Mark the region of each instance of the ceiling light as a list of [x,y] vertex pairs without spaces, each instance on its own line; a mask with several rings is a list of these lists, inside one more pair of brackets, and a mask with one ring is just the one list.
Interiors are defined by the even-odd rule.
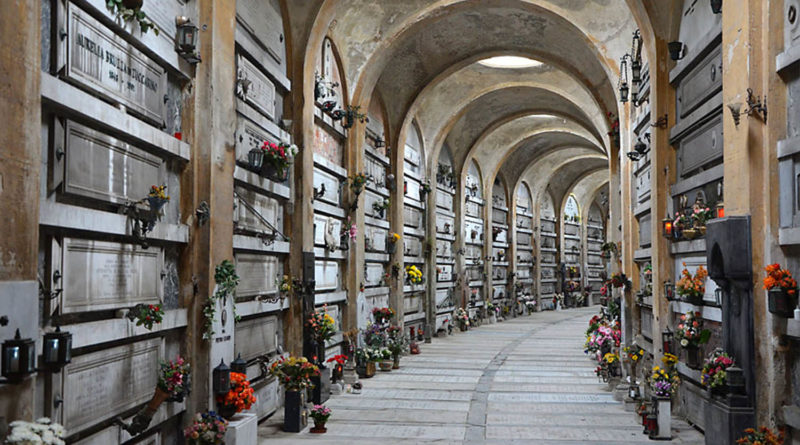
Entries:
[[513,56],[498,56],[481,60],[479,63],[485,66],[496,68],[508,68],[512,69],[523,68],[527,68],[541,66],[542,62],[525,57]]

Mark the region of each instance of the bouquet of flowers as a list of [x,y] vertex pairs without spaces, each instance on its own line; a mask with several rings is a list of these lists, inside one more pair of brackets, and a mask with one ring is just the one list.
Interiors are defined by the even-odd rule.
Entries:
[[685,348],[692,347],[696,347],[707,342],[710,337],[710,331],[703,329],[701,331],[702,323],[699,312],[690,311],[685,314],[682,314],[680,318],[681,322],[678,325],[675,335],[679,340],[681,346]]
[[658,366],[654,366],[650,378],[650,382],[651,388],[656,395],[660,397],[669,397],[676,392],[680,383],[680,379],[677,373],[674,373],[670,370],[666,370]]
[[394,244],[400,241],[401,237],[399,234],[392,232],[389,238],[390,243]]
[[673,226],[678,229],[684,229],[692,227],[693,225],[692,219],[684,214],[683,212],[676,212],[676,217],[673,222]]
[[310,316],[307,322],[307,324],[310,328],[317,342],[321,343],[332,338],[336,331],[335,322],[334,318],[327,312],[327,305],[324,305],[322,310],[315,310]]
[[326,363],[331,363],[335,362],[338,366],[339,365],[343,366],[347,360],[348,358],[346,355],[342,354],[338,354],[326,360]]
[[634,343],[630,346],[623,348],[623,351],[627,356],[630,361],[635,364],[641,359],[643,358],[646,351],[642,348]]
[[363,173],[357,173],[349,178],[350,182],[350,187],[354,194],[358,196],[369,179],[370,178]]
[[319,376],[320,372],[318,367],[310,362],[304,357],[291,357],[287,358],[283,357],[272,364],[269,371],[287,391],[298,391],[307,388],[311,386],[311,377]]
[[160,365],[160,369],[157,387],[170,395],[170,397],[181,399],[189,392],[190,376],[190,365],[184,361],[182,357],[178,356],[176,360],[167,362],[162,361]]
[[132,320],[136,319],[136,326],[144,326],[147,330],[152,330],[154,324],[160,324],[163,319],[164,312],[161,303],[157,304],[138,304],[132,308],[128,314],[128,318]]
[[34,445],[38,444],[57,445],[64,445],[65,441],[63,440],[66,430],[59,423],[54,423],[48,418],[44,417],[36,420],[35,422],[28,422],[19,420],[9,423],[9,433],[5,440],[4,444]]
[[710,358],[706,359],[701,374],[701,382],[704,386],[708,386],[712,388],[717,388],[726,384],[727,380],[727,375],[726,370],[734,365],[734,360],[725,352],[719,349],[714,352]]
[[323,424],[327,422],[332,413],[331,409],[323,405],[314,405],[312,409],[310,410],[308,415],[316,422]]
[[156,186],[158,185],[152,185],[147,197],[146,200],[151,210],[158,212],[166,203],[170,201],[170,196],[166,194],[167,185]]
[[264,153],[264,161],[270,164],[277,172],[280,177],[284,176],[288,167],[291,163],[291,159],[297,154],[297,146],[283,142],[276,144],[265,140],[261,148]]
[[256,399],[254,395],[254,390],[250,387],[250,383],[247,379],[246,374],[234,372],[231,372],[230,377],[231,387],[227,394],[217,396],[217,403],[220,404],[220,408],[223,412],[227,410],[237,413],[251,408],[250,407],[255,403]]
[[467,326],[469,326],[470,322],[469,321],[469,316],[466,310],[465,309],[460,307],[454,311],[453,316],[454,319],[461,323],[463,323]]
[[757,431],[752,428],[744,429],[745,436],[737,440],[735,444],[742,445],[782,445],[784,442],[784,436],[781,430],[777,434],[770,429],[762,425]]
[[781,269],[780,264],[776,263],[765,267],[767,274],[763,281],[763,286],[765,290],[768,290],[778,288],[785,290],[789,296],[795,296],[797,293],[797,283],[790,273],[787,269]]
[[713,212],[708,208],[701,208],[697,207],[699,208],[695,208],[691,216],[693,221],[696,226],[705,226],[706,222],[714,218]]
[[621,332],[618,326],[611,327],[607,324],[603,324],[587,337],[585,353],[595,353],[600,350],[605,346],[610,349],[610,348],[619,347],[621,338]]
[[379,347],[384,345],[386,341],[386,333],[382,326],[379,324],[368,323],[367,328],[363,332],[364,341],[368,346],[375,347]]
[[390,320],[394,318],[395,314],[394,310],[385,306],[384,308],[373,308],[372,311],[373,318],[375,319],[375,322],[381,324],[389,322]]
[[676,283],[675,287],[679,295],[687,297],[702,298],[705,292],[705,280],[708,275],[706,270],[701,264],[693,276],[686,267],[686,263],[683,263],[684,268],[681,273],[681,279]]
[[224,438],[229,422],[213,411],[204,413],[197,413],[194,418],[192,425],[184,429],[183,433],[188,445],[219,445],[224,443]]
[[632,284],[630,279],[623,273],[619,272],[612,275],[611,279],[609,281],[613,288],[625,288],[626,290],[630,288]]
[[406,266],[405,271],[406,269],[406,275],[408,279],[411,284],[421,284],[423,281],[423,276],[421,271],[414,265],[409,265],[411,266]]

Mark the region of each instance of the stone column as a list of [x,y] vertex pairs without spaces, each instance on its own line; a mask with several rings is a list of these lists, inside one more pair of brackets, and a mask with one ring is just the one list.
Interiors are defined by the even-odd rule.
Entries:
[[[10,317],[8,326],[0,328],[1,341],[13,338],[14,332],[18,327],[23,337],[38,338],[39,314],[37,278],[39,235],[39,207],[41,156],[41,101],[40,97],[41,43],[40,22],[41,6],[39,0],[0,2],[0,41],[5,43],[0,55],[0,106],[5,114],[0,126],[0,206],[8,236],[0,237],[0,314]],[[0,384],[0,436],[5,423],[18,419],[32,421],[36,413],[34,400],[36,379],[30,378],[17,385]]]
[[[431,341],[431,337],[435,328],[437,311],[436,302],[437,276],[436,270],[437,264],[437,241],[436,218],[436,197],[437,191],[436,170],[437,166],[433,163],[433,167],[429,168],[426,176],[430,182],[432,190],[427,195],[425,201],[425,220],[424,220],[426,236],[430,239],[434,247],[424,254],[429,266],[426,270],[427,278],[427,284],[425,294],[425,299],[423,307],[425,311],[424,338],[426,343]],[[452,274],[456,274],[456,269],[454,265],[452,269]],[[432,165],[427,162],[423,165]]]
[[466,195],[465,191],[466,163],[459,168],[454,164],[453,169],[458,178],[454,198],[454,227],[455,241],[453,248],[456,253],[455,257],[456,263],[454,269],[458,274],[458,280],[455,285],[454,289],[453,302],[456,307],[462,307],[466,306],[466,298],[469,282],[466,269],[466,236],[464,228],[465,220],[465,203]]
[[404,231],[404,200],[405,196],[403,184],[404,178],[404,151],[406,134],[403,132],[395,138],[386,138],[393,141],[390,159],[391,165],[391,173],[395,175],[397,185],[394,191],[390,193],[391,203],[388,213],[390,220],[390,231],[401,235],[401,243],[390,257],[390,265],[399,265],[400,269],[399,278],[391,281],[389,301],[390,307],[395,310],[398,325],[403,327],[404,311],[404,285],[405,281],[404,246],[406,239]]
[[[494,289],[493,282],[493,242],[494,244],[492,215],[493,211],[493,182],[485,177],[480,177],[483,182],[482,186],[484,203],[481,215],[484,223],[484,241],[481,261],[483,261],[484,277],[483,282],[484,296],[493,296]],[[508,286],[506,286],[506,298],[511,299]],[[471,290],[467,295],[467,300],[471,299]],[[469,305],[465,304],[464,308],[467,309]],[[511,314],[513,314],[513,306]]]
[[[350,224],[356,224],[359,229],[357,239],[348,252],[346,264],[347,264],[346,278],[347,304],[343,307],[342,322],[342,330],[346,331],[358,327],[358,296],[361,291],[361,284],[364,279],[365,249],[365,225],[366,199],[364,190],[358,198],[360,202],[356,211],[350,213],[351,220]],[[348,131],[348,137],[345,143],[345,165],[350,176],[364,171],[364,160],[363,149],[366,133],[366,124],[356,119],[354,125]],[[351,202],[356,198],[349,187],[343,187],[343,194],[346,198],[346,202]],[[392,199],[392,206],[389,210],[389,215],[393,216],[394,204],[394,199]],[[361,109],[368,110],[368,104],[362,104]],[[346,218],[343,224],[347,224]],[[390,307],[393,307],[390,301]]]
[[203,340],[204,317],[201,309],[214,290],[214,267],[224,260],[233,260],[232,236],[233,232],[232,212],[233,174],[235,163],[235,145],[233,129],[235,125],[235,99],[231,91],[235,84],[235,0],[198,0],[197,6],[199,23],[207,29],[200,33],[199,49],[202,62],[197,64],[193,100],[189,103],[184,120],[193,151],[191,161],[181,179],[183,215],[194,215],[194,211],[203,200],[209,204],[210,220],[201,227],[195,222],[190,225],[190,242],[182,256],[181,282],[194,284],[183,288],[182,295],[188,313],[187,352],[193,366],[194,387],[186,409],[192,413],[213,405],[213,395],[211,391],[211,369],[216,366],[222,357],[229,364],[233,353],[233,316],[228,314],[226,341],[216,342]]

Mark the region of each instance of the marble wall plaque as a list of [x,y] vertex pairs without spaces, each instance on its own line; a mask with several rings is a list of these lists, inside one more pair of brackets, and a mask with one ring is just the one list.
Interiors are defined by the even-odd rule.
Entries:
[[64,369],[61,374],[63,385],[63,423],[68,431],[68,435],[110,418],[149,400],[152,396],[158,377],[158,365],[162,355],[162,340],[157,338],[76,356]]
[[554,233],[555,231],[555,224],[553,221],[547,220],[541,220],[540,223],[542,232],[547,233]]
[[110,99],[123,104],[152,122],[160,125],[163,120],[164,108],[165,104],[163,98],[166,90],[167,76],[165,70],[152,60],[74,4],[67,2],[68,31],[67,36],[67,61],[65,74],[67,78],[81,84]]
[[507,224],[507,217],[508,213],[506,211],[494,208],[492,210],[492,221],[496,223],[503,224]]
[[[266,196],[242,187],[235,187],[236,191],[242,199],[246,201],[258,214],[280,231],[283,231],[283,208],[279,201],[271,197]],[[235,222],[238,228],[256,232],[262,232],[271,233],[272,229],[260,220],[261,219],[243,204],[237,202]]]
[[422,219],[423,215],[422,212],[415,208],[405,205],[404,208],[404,225],[413,228],[418,229],[422,227]]
[[589,255],[588,254],[587,259],[588,264],[593,265],[599,265],[603,262],[601,256],[597,255]]
[[417,201],[421,201],[421,185],[419,181],[412,177],[406,175],[404,184],[405,190],[405,197],[409,199]]
[[444,192],[440,191],[436,191],[436,203],[437,207],[441,208],[448,211],[453,211],[453,196],[449,193]]
[[502,228],[504,229],[499,229],[499,232],[497,232],[497,235],[493,235],[493,241],[495,241],[499,243],[507,243],[508,241],[508,233],[507,229]]
[[436,306],[440,308],[445,307],[452,306],[453,304],[451,296],[452,296],[452,289],[448,288],[449,289],[437,289],[435,295]]
[[531,270],[528,268],[521,268],[517,270],[517,277],[521,279],[526,279],[531,277]]
[[334,261],[317,260],[315,263],[315,273],[316,285],[315,290],[319,291],[330,290],[335,290],[338,288],[340,273],[340,266],[338,262]]
[[526,246],[528,246],[532,244],[531,234],[518,232],[516,236],[517,236],[517,245]]
[[259,383],[254,384],[254,394],[256,398],[256,403],[251,409],[256,413],[259,419],[262,419],[274,413],[282,403],[279,398],[280,392],[280,387],[277,381],[273,378],[263,385],[259,381]]
[[385,273],[384,267],[382,263],[366,263],[365,267],[364,276],[364,280],[365,286],[371,287],[375,287],[381,285],[382,280]]
[[340,236],[342,225],[342,221],[336,218],[330,217],[325,215],[315,214],[314,217],[314,244],[318,246],[325,246],[325,237],[326,231],[330,231],[334,238],[334,241],[338,248]]
[[680,83],[676,90],[676,95],[678,110],[680,118],[684,118],[695,109],[705,102],[714,94],[722,88],[722,46],[718,45],[715,49],[702,60],[698,62]]
[[566,263],[575,264],[579,263],[580,259],[580,253],[566,252],[562,255],[564,256],[564,260]]
[[555,254],[552,252],[543,252],[541,253],[542,263],[549,264],[554,264],[555,262]]
[[577,236],[579,233],[579,226],[575,224],[571,223],[565,223],[564,226],[564,233],[567,235]]
[[419,151],[414,147],[408,144],[405,144],[404,159],[414,165],[419,165],[421,157]]
[[379,219],[387,219],[392,207],[385,209],[383,213],[383,218],[379,218],[378,212],[373,208],[373,204],[380,204],[384,202],[386,198],[383,196],[371,191],[372,190],[366,190],[363,194],[364,196],[365,214],[372,217]]
[[[248,361],[257,357],[276,351],[277,347],[277,330],[278,326],[277,317],[273,316],[269,316],[242,321],[236,324],[235,329],[235,352],[241,355],[244,360]],[[257,377],[254,374],[250,378]]]
[[481,212],[482,208],[479,204],[473,201],[466,201],[465,206],[465,212],[467,216],[471,216],[477,218],[482,218]]
[[[506,287],[501,285],[502,286],[494,286],[492,290],[493,299],[502,299],[507,297]],[[480,289],[479,292],[480,294]]]
[[452,242],[445,240],[436,240],[436,255],[440,257],[447,258],[452,257]]
[[365,250],[372,252],[386,252],[388,232],[386,229],[378,227],[366,225],[364,229],[365,243]]
[[410,314],[419,312],[423,311],[423,300],[420,294],[406,294],[403,300],[404,304],[404,308],[405,314]]
[[639,219],[639,245],[642,247],[646,247],[651,245],[651,240],[652,236],[651,229],[652,213],[648,213],[640,218]]
[[374,183],[383,186],[386,182],[386,168],[384,164],[376,159],[370,154],[367,152],[365,156],[365,174],[374,178]]
[[704,124],[695,131],[680,141],[678,145],[678,155],[677,160],[678,174],[682,179],[691,175],[700,168],[723,156],[723,132],[722,113],[715,117],[715,118]]
[[475,242],[479,242],[483,241],[483,224],[478,222],[466,220],[464,223],[464,236],[467,241]]
[[131,307],[138,303],[156,303],[161,300],[163,291],[161,275],[164,259],[163,250],[154,247],[144,250],[138,245],[70,238],[64,238],[61,250],[62,259],[63,290],[61,296],[62,312],[69,313]]
[[644,203],[650,197],[651,187],[651,167],[649,166],[637,174],[635,179],[636,187],[637,203]]
[[603,270],[600,268],[588,268],[587,270],[587,274],[588,278],[599,278],[600,276],[600,272]]
[[236,291],[237,297],[246,297],[251,296],[264,295],[277,292],[277,285],[276,280],[278,276],[283,274],[283,266],[281,261],[278,257],[269,255],[245,253],[236,253],[234,257],[237,273],[241,279]]
[[521,262],[531,262],[533,261],[533,257],[532,252],[528,251],[518,251],[517,253],[518,261]]
[[249,151],[254,148],[261,148],[266,140],[274,143],[278,143],[280,138],[263,128],[259,125],[246,118],[241,115],[237,115],[236,146],[236,159],[240,162],[247,163]]
[[275,117],[275,87],[268,77],[251,62],[240,54],[237,58],[237,95],[247,103],[252,106],[271,119]]
[[549,295],[555,293],[555,284],[553,283],[542,283],[541,288],[541,294],[544,295]]
[[542,248],[546,248],[550,249],[555,248],[555,238],[553,237],[542,237],[541,242]]
[[579,251],[581,246],[580,242],[579,240],[571,239],[565,239],[564,242],[565,250],[568,251]]
[[518,214],[516,218],[517,218],[517,226],[518,228],[527,229],[531,229],[532,225],[532,220],[530,217],[524,216]]
[[437,282],[448,282],[452,281],[452,265],[446,264],[448,265],[440,265],[436,267],[440,270],[437,274]]
[[318,191],[322,191],[323,186],[324,184],[324,194],[317,198],[330,204],[337,206],[340,204],[340,194],[341,190],[340,185],[339,178],[325,171],[315,168],[313,178],[313,186]]
[[152,185],[161,185],[164,181],[165,174],[163,160],[155,156],[112,137],[69,120],[66,126],[66,163],[64,192],[116,203],[122,203],[139,200],[147,196]]
[[502,281],[506,280],[507,274],[507,268],[505,267],[493,267],[493,275],[494,279]]
[[465,257],[469,260],[469,259],[480,258],[483,256],[481,246],[470,245],[466,247],[466,253]]
[[555,278],[555,271],[556,270],[551,267],[546,267],[541,269],[541,278],[546,280],[547,279],[551,279]]
[[406,235],[403,240],[404,248],[404,252],[405,256],[418,257],[422,256],[422,241],[418,238]]
[[453,217],[437,213],[435,216],[436,218],[436,229],[437,233],[448,234],[454,235],[454,228],[455,226]]
[[468,280],[471,281],[479,281],[483,279],[483,268],[481,267],[476,267],[468,266],[467,268],[467,272]]
[[256,0],[237,0],[236,5],[236,13],[239,23],[246,29],[266,48],[268,52],[278,63],[282,63],[285,52],[283,45],[283,23],[280,12],[275,7],[272,1]]

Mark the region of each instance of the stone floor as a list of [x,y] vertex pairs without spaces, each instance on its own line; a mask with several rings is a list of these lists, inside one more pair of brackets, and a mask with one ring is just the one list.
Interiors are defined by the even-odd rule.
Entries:
[[[561,311],[549,311],[481,327],[448,337],[435,339],[432,344],[422,345],[422,355],[403,357],[400,369],[363,380],[363,394],[334,396],[325,404],[334,410],[325,435],[309,434],[308,429],[298,434],[283,433],[280,429],[282,421],[280,412],[259,426],[259,437],[262,444],[291,444],[306,443],[347,444],[362,443],[401,444],[423,443],[454,444],[634,444],[651,443],[643,433],[634,413],[626,412],[594,374],[594,366],[583,352],[584,332],[589,318],[596,312],[596,307]],[[673,444],[703,444],[703,436],[684,422],[673,420]]]

